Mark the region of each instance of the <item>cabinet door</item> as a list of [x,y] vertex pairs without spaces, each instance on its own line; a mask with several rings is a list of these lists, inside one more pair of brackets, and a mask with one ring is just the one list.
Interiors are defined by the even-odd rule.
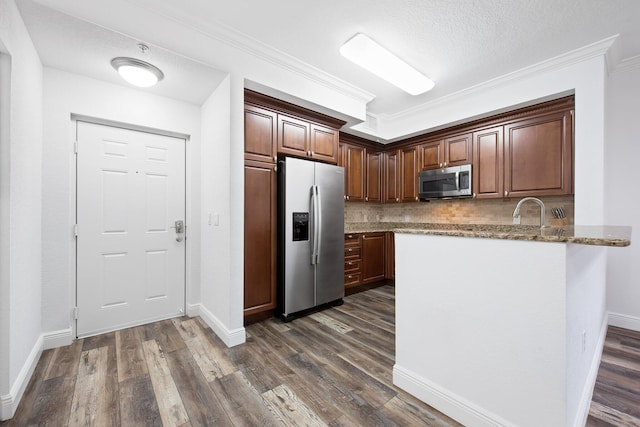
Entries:
[[362,247],[362,284],[385,279],[385,235],[384,231],[379,233],[367,233],[362,235],[361,243]]
[[395,247],[394,232],[385,232],[385,278],[390,279],[395,279]]
[[505,179],[504,188],[506,197],[519,197],[545,195],[567,195],[572,193],[572,147],[573,143],[572,118],[572,111],[566,111],[546,115],[505,125]]
[[493,128],[473,133],[473,165],[472,169],[474,197],[481,198],[499,198],[503,197],[503,182],[504,178],[503,155],[503,126]]
[[277,120],[277,113],[252,105],[245,104],[245,159],[266,162],[275,162],[276,150]]
[[401,193],[401,200],[405,202],[418,201],[417,175],[418,173],[418,147],[410,147],[402,150],[401,155],[402,172]]
[[445,160],[444,167],[451,166],[455,166],[464,164],[468,164],[472,162],[472,134],[469,133],[446,138],[445,137],[444,144]]
[[277,249],[276,226],[276,180],[275,165],[271,164],[251,161],[245,161],[245,202],[244,235],[244,314],[247,316],[275,309],[276,305],[276,253]]
[[329,128],[313,124],[311,124],[311,136],[310,145],[311,157],[315,160],[336,164],[338,160],[338,131],[334,129]]
[[383,153],[373,153],[367,152],[366,155],[367,160],[366,177],[366,190],[365,201],[377,203],[382,203],[382,165]]
[[310,153],[309,147],[310,133],[310,123],[282,114],[278,114],[278,144],[277,149],[279,153],[287,154],[302,157],[308,157]]
[[422,155],[421,170],[427,170],[436,169],[444,167],[444,141],[440,140],[427,143],[420,146],[421,147]]
[[398,150],[385,153],[384,158],[384,203],[396,203],[400,202],[400,186],[401,178],[400,151]]
[[366,166],[365,162],[366,152],[365,148],[349,144],[344,144],[343,147],[344,151],[346,198],[347,201],[365,201],[365,170]]

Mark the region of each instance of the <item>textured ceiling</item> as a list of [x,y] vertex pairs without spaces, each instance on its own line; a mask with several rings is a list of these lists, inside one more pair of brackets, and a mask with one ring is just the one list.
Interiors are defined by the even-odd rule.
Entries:
[[[455,92],[618,34],[617,48],[621,59],[640,55],[640,1],[636,0],[375,0],[239,0],[235,1],[205,0],[125,0],[115,1],[85,0],[80,2],[72,0],[17,0],[35,44],[45,64],[110,81],[118,79],[105,64],[114,56],[135,55],[135,39],[153,40],[162,29],[155,25],[157,16],[167,17],[197,31],[216,34],[222,27],[236,31],[309,64],[375,95],[375,99],[368,105],[368,112],[374,115],[397,113]],[[367,73],[340,56],[339,46],[357,32],[364,32],[434,80],[437,84],[432,91],[418,96],[411,96]],[[185,76],[179,89],[165,82],[165,94],[198,103],[209,93],[207,85],[214,87],[222,76],[217,71],[181,56],[194,51],[187,39],[173,45],[174,54],[154,46],[151,53],[153,61],[166,72]],[[136,21],[135,35],[130,37],[106,28],[122,32],[121,20]],[[101,25],[101,27],[52,11],[41,4]],[[115,4],[134,12],[135,16],[114,13]],[[193,83],[207,81],[205,87]]]

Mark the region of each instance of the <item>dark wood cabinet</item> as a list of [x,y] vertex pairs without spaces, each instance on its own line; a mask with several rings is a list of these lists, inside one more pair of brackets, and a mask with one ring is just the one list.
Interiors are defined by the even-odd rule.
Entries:
[[419,154],[418,147],[414,146],[412,147],[408,147],[401,150],[401,200],[404,202],[419,201],[418,194],[417,179],[419,159]]
[[385,279],[385,232],[376,232],[374,233],[364,233],[361,238],[362,256],[362,284],[366,284]]
[[504,197],[514,197],[564,195],[572,194],[572,176],[573,138],[572,111],[560,111],[507,124],[504,128],[505,148]]
[[384,153],[384,167],[383,171],[384,179],[383,178],[384,186],[384,203],[396,203],[400,202],[400,189],[401,175],[400,154],[400,150],[395,150]]
[[275,164],[246,160],[244,169],[245,187],[244,250],[244,312],[245,318],[263,313],[265,317],[270,317],[276,307],[276,261],[277,257],[276,216],[276,179]]
[[385,232],[385,278],[393,280],[395,279],[395,241],[393,232]]
[[281,114],[278,114],[278,128],[277,149],[278,153],[286,154],[301,157],[308,157],[310,153],[309,145],[310,135],[310,126],[309,122]]
[[344,253],[345,290],[357,286],[361,284],[361,237],[359,233],[345,234]]
[[339,133],[337,130],[311,123],[311,125],[310,157],[315,160],[330,163],[337,163],[339,154],[338,147],[338,137]]
[[437,169],[443,167],[444,163],[444,140],[438,140],[436,141],[432,141],[421,145],[420,148],[422,152],[422,157],[421,170]]
[[345,200],[349,201],[358,202],[365,201],[366,183],[366,148],[351,144],[342,144],[343,156],[343,165],[345,169]]
[[387,233],[383,232],[374,232],[370,233],[357,233],[345,234],[344,254],[345,284],[345,291],[347,295],[368,288],[384,284],[386,278],[388,261],[386,257],[389,243]]
[[427,170],[472,163],[472,136],[470,132],[464,134],[447,137],[443,139],[429,142],[420,145],[421,154],[421,170]]
[[473,184],[473,191],[474,197],[481,198],[499,198],[503,197],[504,185],[504,173],[503,160],[504,156],[503,139],[503,126],[498,126],[473,133],[473,164],[472,168]]
[[382,203],[383,195],[382,170],[383,168],[383,153],[379,152],[372,152],[366,151],[366,187],[365,202]]
[[277,113],[257,106],[249,105],[245,105],[245,159],[250,160],[266,162],[275,162],[276,152],[277,118]]

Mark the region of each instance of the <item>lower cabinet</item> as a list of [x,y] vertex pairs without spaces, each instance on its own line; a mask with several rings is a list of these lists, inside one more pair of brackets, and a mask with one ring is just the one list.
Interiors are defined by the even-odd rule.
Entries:
[[277,266],[276,213],[276,177],[275,164],[251,161],[245,161],[245,211],[244,234],[244,316],[245,324],[271,317],[276,307],[276,270]]
[[387,270],[388,262],[387,257],[388,239],[387,235],[393,233],[377,232],[371,233],[353,233],[345,235],[345,288],[346,294],[357,292],[359,287],[380,282],[381,285],[387,277]]

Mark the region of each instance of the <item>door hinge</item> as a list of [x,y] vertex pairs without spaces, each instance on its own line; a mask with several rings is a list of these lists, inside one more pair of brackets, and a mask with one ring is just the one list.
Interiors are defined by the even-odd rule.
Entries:
[[74,307],[73,312],[74,320],[78,320],[78,307],[76,307],[78,306]]
[[74,141],[74,154],[77,154],[78,152],[78,141]]
[[73,231],[74,237],[78,238],[78,224],[74,224]]

